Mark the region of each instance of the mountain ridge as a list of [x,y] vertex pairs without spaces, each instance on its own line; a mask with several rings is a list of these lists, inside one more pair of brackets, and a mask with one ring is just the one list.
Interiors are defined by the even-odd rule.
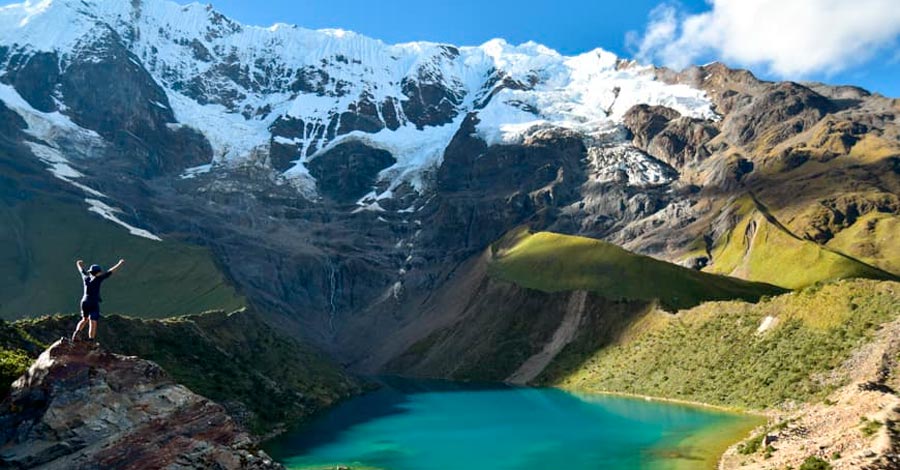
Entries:
[[[158,360],[175,376],[260,427],[307,414],[357,389],[337,368],[315,360],[302,345],[310,343],[357,372],[555,384],[573,388],[644,393],[756,408],[790,406],[790,394],[820,400],[842,383],[819,380],[882,333],[877,328],[895,316],[900,230],[900,102],[856,87],[760,80],[750,72],[713,63],[677,71],[626,61],[599,49],[568,58],[535,43],[513,46],[498,40],[471,48],[429,43],[389,44],[344,31],[242,26],[208,7],[153,0],[45,0],[0,8],[0,211],[1,259],[13,260],[12,286],[32,272],[60,269],[39,255],[52,244],[52,259],[76,259],[79,239],[95,232],[104,252],[115,253],[136,240],[160,252],[159,267],[173,267],[157,288],[174,295],[141,304],[155,316],[169,316],[245,300],[254,317],[218,314],[150,321],[110,316],[106,325],[124,339],[117,347]],[[206,269],[197,283],[220,289],[220,295],[198,298],[190,291],[190,257],[167,264],[177,244],[202,245]],[[284,373],[282,354],[305,359],[289,363],[287,386],[249,374],[228,375],[227,364],[257,364]],[[19,321],[46,343],[68,332],[68,319]],[[27,236],[21,212],[44,218],[36,236]],[[151,294],[131,285],[121,310]],[[20,351],[0,358],[16,371],[29,355]],[[257,382],[268,386],[264,399],[280,403],[269,410],[254,392]],[[888,373],[881,386],[896,383],[895,361],[887,357]],[[12,299],[26,306],[38,281]],[[846,415],[852,421],[869,412],[861,406]],[[48,313],[16,309],[16,317]],[[858,433],[849,420],[841,432]],[[775,455],[794,466],[798,458]]]
[[[470,49],[424,42],[393,46],[346,32],[244,27],[204,6],[152,1],[35,2],[4,9],[0,18],[0,95],[15,124],[2,132],[13,177],[44,165],[56,181],[36,183],[54,197],[79,200],[95,214],[145,237],[201,244],[208,247],[227,280],[255,308],[348,362],[365,363],[352,342],[371,344],[373,335],[389,335],[420,319],[415,303],[451,285],[457,269],[516,227],[601,239],[644,255],[694,268],[794,288],[848,276],[886,276],[851,261],[834,264],[826,253],[836,251],[886,272],[898,264],[888,241],[897,229],[900,145],[895,101],[855,88],[758,80],[753,74],[715,63],[679,71],[634,64],[599,50],[568,58],[533,43],[515,47],[496,40]],[[801,277],[758,261],[799,244],[809,252],[810,269]],[[752,192],[775,220],[801,238],[786,245],[744,206]],[[40,32],[68,13],[79,17],[66,36],[13,40],[20,27]],[[20,206],[32,195],[10,199]]]
[[[573,118],[569,126],[585,120],[600,120],[604,112],[623,114],[634,100],[670,105],[683,112],[712,117],[699,93],[682,87],[641,79],[642,69],[632,74],[633,67],[619,69],[620,59],[601,49],[568,58],[531,41],[515,47],[499,39],[468,47],[420,42],[391,45],[358,34],[337,30],[316,31],[298,28],[244,26],[198,3],[184,6],[166,0],[65,2],[47,0],[19,8],[5,7],[4,43],[24,42],[25,48],[57,54],[61,69],[73,57],[105,52],[92,50],[91,42],[123,42],[135,63],[142,64],[164,88],[167,99],[150,99],[166,117],[167,123],[181,122],[201,130],[212,142],[215,161],[229,164],[248,159],[263,146],[295,146],[293,167],[275,166],[307,189],[315,187],[303,163],[341,135],[357,130],[363,134],[383,134],[380,130],[412,127],[418,130],[455,123],[469,111],[481,110],[483,135],[490,141],[516,139],[517,130],[503,131],[503,125],[534,125],[542,119],[533,112],[547,113],[557,125],[569,113]],[[392,150],[399,162],[392,172],[419,171],[418,166],[440,165],[439,148],[419,156],[416,148],[403,148],[387,136],[369,139]],[[563,97],[552,89],[530,97],[528,92],[548,79],[556,87],[570,84]],[[67,20],[64,37],[44,30],[63,19]],[[648,91],[631,90],[630,80],[639,80]],[[305,130],[285,135],[286,129],[297,125]],[[239,132],[243,141],[227,136],[228,132]],[[285,129],[268,134],[269,128]]]

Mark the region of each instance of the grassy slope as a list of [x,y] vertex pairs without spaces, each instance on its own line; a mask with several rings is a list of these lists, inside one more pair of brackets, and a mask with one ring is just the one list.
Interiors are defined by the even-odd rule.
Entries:
[[142,317],[161,317],[201,312],[212,309],[233,310],[241,307],[246,303],[226,281],[206,249],[174,241],[158,242],[130,235],[125,229],[90,213],[84,207],[39,196],[13,205],[0,203],[0,266],[7,267],[0,272],[0,318],[31,317],[49,313],[76,311],[81,292],[81,284],[74,263],[77,258],[107,266],[120,258],[126,258],[128,262],[119,275],[109,280],[104,289],[104,312],[123,312]]
[[537,234],[518,230],[496,244],[490,270],[492,276],[529,288],[548,292],[586,290],[613,300],[617,299],[658,301],[667,309],[689,308],[707,300],[737,299],[756,300],[761,296],[782,293],[782,289],[769,285],[700,272],[629,252],[612,244],[593,239],[542,232]]
[[862,216],[851,226],[837,233],[833,239],[828,242],[827,246],[844,253],[855,253],[860,260],[895,274],[900,273],[900,219],[899,215],[874,212]]
[[[853,121],[853,114],[837,113],[826,117],[811,129],[787,140],[773,148],[750,151],[756,168],[745,182],[753,192],[757,205],[748,197],[738,202],[744,207],[739,225],[730,236],[717,241],[718,253],[713,252],[714,272],[733,274],[792,288],[800,288],[815,282],[850,277],[886,278],[885,271],[900,276],[900,252],[895,241],[900,234],[900,181],[895,168],[900,149],[897,126],[888,122],[863,132]],[[758,222],[762,231],[749,246],[743,239],[748,218]],[[794,234],[804,238],[809,234],[820,241],[826,231],[835,236],[823,246],[790,236]],[[767,223],[760,212],[778,220],[786,230],[776,234],[777,227]],[[803,164],[786,165],[788,155],[803,156]],[[729,262],[721,266],[715,254],[730,256]],[[845,225],[858,217],[852,225]],[[841,257],[834,252],[849,256]]]
[[[649,313],[620,338],[619,343],[588,356],[566,349],[561,354],[557,364],[580,363],[578,369],[551,367],[541,378],[546,382],[577,390],[631,393],[689,400],[741,408],[767,408],[790,400],[807,401],[821,398],[841,384],[839,380],[827,378],[829,372],[837,367],[882,324],[900,315],[900,283],[887,281],[845,280],[784,295],[755,304],[740,302],[712,302],[672,315],[657,311]],[[777,317],[777,325],[762,333],[756,331],[766,316]]]
[[791,289],[803,288],[818,282],[855,277],[896,280],[892,275],[853,258],[839,254],[813,242],[798,238],[769,218],[751,198],[747,197],[736,202],[737,214],[740,218],[734,229],[717,241],[712,253],[713,263],[705,270],[712,273],[726,274],[754,281],[765,282]]
[[[283,423],[295,422],[357,391],[359,386],[339,368],[315,350],[278,332],[249,311],[239,311],[234,313],[214,312],[162,320],[143,320],[111,315],[103,322],[100,336],[103,347],[114,352],[137,356],[157,362],[178,382],[198,393],[221,403],[257,433],[264,433]],[[7,328],[27,333],[45,343],[49,343],[70,332],[74,325],[73,318],[54,316],[5,324]]]
[[38,354],[48,345],[41,342],[16,325],[0,320],[0,399],[6,395],[12,382],[24,373]]

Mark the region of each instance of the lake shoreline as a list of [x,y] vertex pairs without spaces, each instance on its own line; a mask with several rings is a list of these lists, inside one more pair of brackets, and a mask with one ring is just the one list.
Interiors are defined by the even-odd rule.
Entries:
[[661,402],[714,410],[720,412],[744,416],[753,416],[761,418],[772,419],[775,412],[771,410],[749,410],[682,399],[654,396],[623,392],[586,390],[580,389],[561,387],[543,387],[558,389],[575,394],[611,396],[641,400],[651,402]]
[[660,470],[697,470],[698,453],[700,453],[699,459],[708,470],[717,469],[725,454],[732,446],[749,438],[755,430],[765,427],[774,419],[774,412],[770,410],[756,410],[752,411],[688,400],[621,392],[572,390],[564,387],[546,387],[560,389],[579,396],[608,396],[648,402],[659,402],[722,413],[748,419],[750,424],[732,423],[724,427],[727,437],[722,437],[722,427],[702,431],[695,435],[683,439],[674,444],[662,445],[659,450],[669,455]]
[[[546,464],[550,453],[559,452],[559,445],[569,446],[564,455],[579,455],[582,466],[589,469],[608,448],[618,463],[631,462],[621,468],[642,468],[660,470],[714,469],[724,451],[766,420],[761,416],[698,403],[624,394],[573,391],[558,387],[532,387],[500,382],[478,383],[426,379],[422,381],[383,377],[384,387],[350,401],[306,428],[291,430],[280,439],[268,440],[262,447],[278,461],[292,468],[316,468],[320,465],[345,464],[408,468],[403,454],[425,452],[440,465],[452,464],[458,456],[446,451],[451,442],[466,446],[469,433],[495,436],[507,447],[504,453],[497,454],[493,445],[481,448],[476,438],[473,452],[481,454],[482,462],[495,462],[501,466],[520,459],[517,464]],[[462,432],[459,427],[450,426],[435,431],[458,440],[445,442],[418,437],[410,439],[410,428],[403,418],[413,409],[431,423],[445,423],[449,416],[460,418],[471,431]],[[511,442],[520,431],[526,440],[536,444],[526,452]],[[541,425],[542,421],[555,424],[561,418],[581,423],[573,426]],[[509,412],[490,419],[483,417],[505,406],[514,406]],[[576,436],[568,436],[566,429],[581,429]],[[625,444],[634,446],[627,451],[617,446]],[[335,436],[353,436],[357,438],[341,440]],[[435,399],[446,392],[454,395]],[[537,409],[551,413],[535,413]]]

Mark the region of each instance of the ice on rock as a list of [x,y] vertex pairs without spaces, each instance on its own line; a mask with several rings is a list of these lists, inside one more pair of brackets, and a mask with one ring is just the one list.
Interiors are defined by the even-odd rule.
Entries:
[[90,198],[84,199],[90,206],[88,210],[95,213],[108,220],[127,229],[133,235],[156,241],[161,241],[161,238],[146,230],[135,227],[121,220],[118,215],[121,211],[106,204],[96,199]]
[[33,109],[11,86],[0,84],[0,99],[13,111],[23,118],[27,125],[26,132],[37,140],[25,142],[31,153],[47,166],[48,171],[57,178],[81,190],[91,197],[84,199],[89,205],[88,210],[129,230],[130,234],[157,241],[162,240],[158,236],[125,222],[117,215],[122,211],[103,202],[97,198],[109,199],[106,195],[78,181],[85,176],[73,167],[73,163],[61,152],[60,148],[64,145],[68,152],[90,154],[92,149],[104,146],[101,137],[93,131],[79,127],[65,116],[57,112],[47,113]]
[[[337,29],[313,30],[282,24],[265,27],[240,25],[202,4],[183,5],[166,0],[42,0],[0,7],[0,44],[35,50],[61,52],[60,57],[77,57],[80,45],[88,43],[104,30],[99,23],[112,27],[168,95],[168,100],[178,122],[204,132],[214,149],[214,169],[241,161],[262,160],[272,142],[295,145],[298,149],[293,165],[283,175],[310,197],[315,196],[315,181],[304,165],[339,143],[354,139],[391,152],[398,163],[380,174],[392,191],[405,182],[422,191],[434,169],[441,164],[444,150],[468,112],[478,113],[477,134],[489,144],[517,143],[536,129],[561,126],[587,136],[606,135],[620,127],[624,113],[635,104],[665,105],[694,118],[715,118],[708,99],[701,91],[681,85],[671,85],[655,80],[649,68],[632,65],[623,69],[615,54],[599,49],[568,57],[535,42],[513,45],[497,38],[478,46],[460,47],[424,42],[391,45],[356,33]],[[404,78],[428,83],[437,81],[460,98],[450,123],[417,128],[403,112]],[[375,105],[378,117],[383,119],[387,102],[396,109],[399,128],[371,133],[356,131],[334,137],[320,131],[361,100],[362,96]],[[270,128],[281,115],[303,121],[301,136],[273,137]],[[659,181],[661,177],[652,164],[638,165],[631,160],[630,169],[646,168],[648,175],[635,177],[636,181]],[[211,94],[200,99],[183,85],[195,81]],[[313,91],[296,86],[299,75],[309,72]],[[225,74],[222,69],[236,70],[240,77]]]

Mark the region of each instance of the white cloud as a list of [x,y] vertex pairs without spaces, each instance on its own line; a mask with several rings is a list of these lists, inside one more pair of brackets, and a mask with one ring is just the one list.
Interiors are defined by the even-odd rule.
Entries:
[[[675,3],[663,3],[652,11],[644,35],[629,34],[628,41],[639,60],[682,68],[705,56],[713,56],[728,62],[748,66],[764,66],[771,72],[786,78],[798,78],[816,73],[833,73],[867,61],[886,49],[895,48],[900,31],[900,3],[895,0],[709,0],[711,10],[697,14],[685,14]],[[886,61],[896,54],[888,50]]]

